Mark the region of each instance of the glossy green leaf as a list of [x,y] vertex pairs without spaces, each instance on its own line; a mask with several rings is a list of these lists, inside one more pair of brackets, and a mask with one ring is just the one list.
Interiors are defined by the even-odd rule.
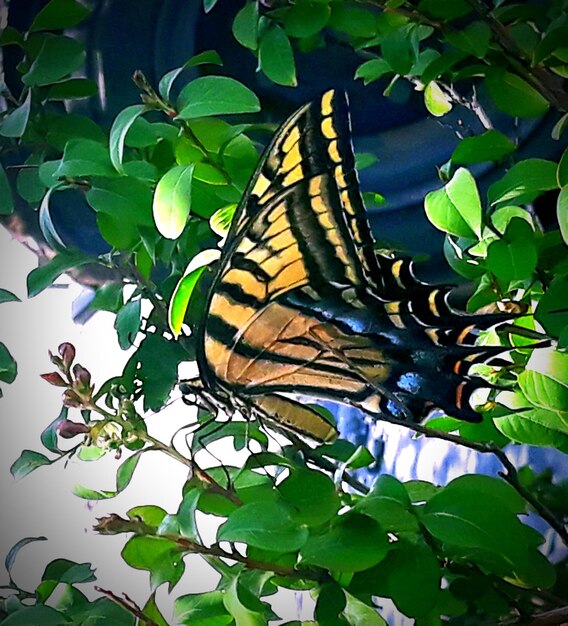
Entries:
[[0,163],[0,215],[10,215],[14,210],[14,203],[11,188],[4,168]]
[[60,178],[64,177],[71,178],[75,178],[85,176],[116,176],[116,172],[113,166],[107,149],[98,142],[90,139],[81,139],[72,139],[66,143],[62,160],[58,168],[54,174],[55,177]]
[[38,219],[41,232],[49,245],[56,251],[63,252],[66,247],[57,230],[53,221],[50,210],[50,202],[52,194],[57,190],[57,187],[53,187],[46,192],[40,205]]
[[204,116],[247,113],[260,111],[260,103],[256,95],[249,89],[241,83],[229,77],[217,76],[204,76],[194,80],[184,87],[179,97],[179,112],[178,117],[186,120]]
[[123,162],[125,137],[135,120],[147,110],[144,104],[128,106],[118,114],[113,122],[110,132],[109,147],[110,159],[114,167],[119,173],[124,174]]
[[341,2],[331,4],[332,12],[329,21],[328,26],[334,29],[347,34],[353,37],[373,37],[377,31],[375,16],[369,11],[361,7],[353,6]]
[[58,427],[61,422],[67,418],[69,409],[63,406],[59,414],[49,425],[45,427],[40,436],[41,442],[46,449],[53,453],[60,454],[61,452],[58,445]]
[[33,153],[25,160],[25,166],[19,170],[16,181],[16,188],[20,196],[35,208],[42,199],[45,193],[46,188],[39,175],[39,169],[43,163],[44,155],[41,153]]
[[350,514],[340,517],[331,529],[323,534],[310,537],[303,547],[300,552],[303,563],[319,566],[329,569],[350,572],[362,571],[369,568],[378,563],[386,556],[388,549],[388,542],[386,533],[380,527],[377,522],[369,517],[357,514]]
[[28,123],[31,105],[31,90],[29,90],[23,103],[3,118],[0,127],[0,135],[7,137],[21,137],[24,133]]
[[547,100],[537,91],[523,79],[516,75],[498,68],[489,68],[485,82],[489,93],[495,105],[501,110],[510,115],[525,118],[538,117],[545,114],[549,105]]
[[150,580],[153,591],[163,583],[168,582],[170,590],[177,584],[184,572],[185,566],[180,549],[175,542],[165,538],[148,535],[149,536],[134,536],[127,542],[120,554],[127,564],[136,569],[146,570],[150,571]]
[[22,82],[28,86],[39,86],[54,83],[76,70],[83,64],[85,57],[85,51],[79,42],[66,36],[46,34],[41,48],[37,56],[32,63],[27,73],[22,76]]
[[17,555],[22,548],[30,543],[41,541],[45,541],[48,539],[42,535],[37,537],[28,537],[20,539],[17,543],[12,546],[8,552],[5,558],[4,564],[11,581],[12,579],[11,571],[17,556]]
[[332,480],[326,475],[317,471],[300,468],[292,471],[289,476],[279,485],[279,491],[281,495],[294,510],[295,516],[300,523],[310,526],[316,526],[329,520],[336,514],[340,507],[340,501]]
[[47,97],[48,100],[57,100],[80,99],[90,97],[98,93],[98,87],[96,82],[92,80],[83,78],[72,78],[53,84],[50,88]]
[[410,511],[410,500],[404,485],[394,477],[387,475],[382,475],[376,480],[370,493],[356,503],[356,510],[369,516],[376,520],[383,530],[391,531],[396,534],[402,532],[416,532],[419,528],[417,519]]
[[7,616],[2,622],[3,626],[29,626],[42,624],[40,626],[62,626],[70,623],[64,614],[48,606],[42,604],[38,604],[30,607],[25,607]]
[[[534,406],[554,411],[568,413],[568,355],[552,348],[547,348],[533,352],[524,370],[519,376],[518,380],[521,390],[525,396]],[[568,427],[568,414],[564,417]]]
[[364,84],[366,85],[377,80],[387,73],[392,72],[392,68],[384,59],[380,58],[378,59],[372,59],[364,62],[358,67],[355,73],[355,79],[361,78]]
[[241,541],[258,548],[283,552],[290,552],[298,549],[305,543],[308,536],[308,531],[306,527],[297,523],[289,507],[275,502],[252,502],[239,508],[229,515],[227,522],[221,527],[218,533],[218,540]]
[[73,616],[75,620],[83,626],[105,626],[108,624],[119,626],[135,626],[136,618],[124,608],[108,598],[102,597],[88,604]]
[[568,454],[568,433],[566,421],[558,413],[536,408],[513,413],[500,417],[493,418],[495,425],[502,433],[513,441],[530,445],[555,447]]
[[0,46],[16,45],[22,47],[24,43],[24,38],[21,32],[9,25],[4,27],[3,31],[0,34]]
[[16,461],[10,466],[10,472],[14,478],[19,479],[25,477],[39,467],[53,463],[48,457],[38,452],[30,450],[24,450]]
[[235,626],[265,626],[267,621],[264,615],[264,608],[262,603],[243,585],[239,581],[239,577],[235,577],[225,591],[223,598],[223,604],[235,620]]
[[145,524],[152,527],[158,528],[168,513],[161,507],[153,505],[144,505],[142,506],[137,506],[132,508],[127,511],[127,515],[129,519],[135,519],[140,520]]
[[67,270],[83,265],[91,261],[81,253],[69,250],[61,253],[54,257],[45,264],[33,270],[27,277],[27,283],[28,297],[32,297],[38,294],[46,288],[53,284],[56,279]]
[[510,222],[502,238],[492,242],[487,249],[487,266],[491,272],[501,280],[506,281],[529,278],[535,270],[537,262],[537,253],[534,240],[534,232],[530,224],[522,218],[514,217]]
[[267,77],[274,82],[281,85],[290,86],[297,86],[296,72],[293,51],[288,37],[286,33],[281,27],[276,24],[272,24],[262,35],[260,39],[259,52],[259,66]]
[[[481,208],[475,182],[467,170],[460,168],[448,185],[444,188],[428,193],[425,198],[425,210],[428,218],[434,226],[443,231],[457,236],[471,238],[475,237],[475,231],[472,227],[478,228]],[[459,196],[463,189],[465,197]]]
[[35,16],[30,28],[30,32],[45,30],[56,30],[73,27],[86,18],[90,13],[90,9],[75,0],[50,0]]
[[169,100],[172,87],[174,82],[183,71],[186,68],[199,66],[205,64],[222,65],[222,60],[216,51],[212,50],[207,50],[193,56],[182,66],[174,69],[166,73],[159,81],[158,91],[164,100]]
[[168,310],[168,320],[169,326],[177,339],[180,334],[191,296],[203,272],[208,265],[219,258],[219,251],[214,249],[209,249],[202,252],[192,259],[182,277],[178,282],[175,288],[171,298]]
[[562,332],[568,325],[568,308],[566,305],[566,293],[568,293],[568,279],[559,275],[550,285],[539,303],[535,312],[535,318],[544,328],[546,332],[555,337],[559,337]]
[[140,458],[141,451],[132,455],[122,462],[117,471],[116,478],[116,488],[114,491],[102,490],[93,490],[77,484],[73,489],[73,493],[81,498],[89,500],[103,500],[113,498],[125,489],[129,485]]
[[483,21],[475,21],[458,30],[448,31],[446,38],[449,43],[455,47],[473,56],[480,58],[484,58],[488,50],[491,38],[491,31],[489,25]]
[[194,165],[186,166],[175,166],[166,173],[159,181],[155,191],[153,203],[153,212],[155,224],[160,234],[169,239],[177,239],[183,231],[189,216],[192,204],[192,196]]
[[568,246],[568,185],[561,189],[557,201],[556,212],[557,210],[557,217],[561,234],[564,241]]
[[63,151],[67,142],[72,139],[76,139],[80,138],[92,140],[102,144],[106,144],[106,135],[100,127],[89,118],[81,115],[73,114],[65,114],[67,115],[55,119],[51,122],[46,136],[48,143],[59,150]]
[[50,580],[70,584],[76,584],[95,581],[96,579],[91,563],[78,563],[65,559],[55,559],[47,565],[42,576],[42,581]]
[[463,59],[465,55],[463,52],[453,51],[449,52],[446,52],[431,61],[424,69],[421,74],[421,80],[426,85],[431,81],[449,72],[453,67],[455,65]]
[[399,541],[380,565],[380,569],[387,594],[394,602],[400,611],[410,617],[419,617],[427,615],[434,607],[439,597],[442,571],[437,559],[431,548],[421,542],[414,544],[404,541]]
[[145,604],[142,609],[143,614],[150,620],[152,621],[152,626],[169,626],[168,622],[165,618],[157,605],[155,597],[155,593],[153,593]]
[[0,303],[16,301],[18,302],[22,301],[16,295],[9,291],[5,289],[0,288]]
[[347,619],[349,624],[352,624],[358,626],[388,626],[387,622],[381,617],[377,610],[368,605],[346,591],[344,591],[346,602],[345,608],[343,610],[343,614]]
[[382,39],[381,44],[382,56],[395,73],[402,75],[407,75],[416,59],[414,47],[407,28],[403,27],[389,31]]
[[209,221],[210,227],[213,232],[221,237],[225,237],[229,231],[232,220],[238,205],[235,202],[220,209],[213,214]]
[[219,590],[197,594],[183,595],[176,599],[174,609],[177,622],[188,626],[224,626],[230,624],[233,620],[232,616],[225,607],[223,600],[224,594]]
[[516,147],[515,143],[499,131],[495,130],[489,130],[481,134],[461,139],[458,145],[454,151],[451,158],[452,162],[457,165],[467,165],[473,163],[492,161],[498,161],[515,151]]
[[557,167],[555,163],[546,159],[530,158],[516,164],[498,181],[492,184],[488,191],[488,198],[492,204],[514,201],[519,202],[518,198],[532,200],[538,193],[557,188],[556,173]]
[[328,4],[311,0],[297,0],[286,12],[283,17],[285,31],[289,36],[301,38],[310,37],[320,32],[326,25],[329,19],[331,12],[330,8]]
[[427,109],[430,113],[436,117],[440,117],[451,111],[453,105],[451,99],[440,87],[435,81],[431,81],[426,86],[424,90],[424,102]]
[[568,113],[565,113],[555,124],[551,132],[551,137],[555,140],[559,140],[568,126]]
[[258,46],[258,29],[259,15],[257,2],[253,1],[249,1],[244,6],[237,14],[232,25],[232,31],[235,38],[240,44],[252,50],[256,50]]
[[126,350],[133,344],[140,329],[141,325],[141,299],[129,301],[121,307],[116,316],[114,326],[117,332],[118,341],[121,349]]
[[491,214],[491,221],[496,229],[502,234],[504,234],[512,219],[516,217],[525,220],[533,229],[534,226],[531,214],[526,209],[513,205],[508,206],[503,206],[499,208]]

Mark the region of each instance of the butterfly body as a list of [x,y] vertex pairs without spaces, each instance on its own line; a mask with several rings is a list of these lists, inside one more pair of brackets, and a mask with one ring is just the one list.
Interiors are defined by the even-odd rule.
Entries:
[[[447,302],[450,287],[426,285],[414,277],[411,261],[376,251],[359,188],[351,143],[346,94],[329,91],[318,101],[303,106],[284,123],[264,153],[234,217],[206,306],[206,317],[198,338],[198,360],[202,382],[211,393],[246,398],[269,411],[264,398],[273,398],[276,413],[285,414],[282,393],[298,393],[350,403],[378,416],[387,413],[402,419],[421,419],[433,406],[470,422],[481,419],[468,402],[471,392],[486,382],[468,375],[471,363],[488,359],[502,349],[474,347],[475,332],[503,320],[503,316],[469,315],[453,309]],[[321,426],[312,424],[297,429],[311,434]]]

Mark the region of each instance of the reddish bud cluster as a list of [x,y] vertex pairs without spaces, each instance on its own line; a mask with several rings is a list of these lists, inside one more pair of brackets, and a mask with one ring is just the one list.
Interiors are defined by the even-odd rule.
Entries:
[[49,383],[55,386],[66,387],[63,397],[63,403],[65,407],[79,408],[83,407],[91,401],[92,395],[94,388],[91,384],[91,376],[89,371],[80,364],[75,364],[71,370],[76,354],[75,348],[71,343],[65,342],[58,346],[58,355],[54,355],[50,350],[49,354],[51,362],[57,366],[60,372],[54,372],[43,374],[40,376]]
[[69,439],[75,437],[76,435],[90,433],[90,427],[83,423],[74,422],[69,420],[62,420],[57,427],[59,434],[62,438]]

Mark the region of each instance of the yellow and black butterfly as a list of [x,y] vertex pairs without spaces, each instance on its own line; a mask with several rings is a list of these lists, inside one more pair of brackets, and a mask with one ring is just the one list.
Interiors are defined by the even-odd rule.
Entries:
[[376,251],[359,188],[352,146],[346,94],[332,90],[296,111],[278,130],[263,155],[233,219],[214,280],[208,292],[205,317],[198,334],[198,362],[202,384],[214,398],[246,398],[250,406],[291,429],[320,440],[334,439],[335,429],[315,411],[281,394],[296,393],[348,403],[379,417],[386,414],[401,420],[420,420],[434,407],[468,422],[481,420],[468,401],[473,390],[488,383],[467,373],[473,363],[483,362],[503,349],[473,346],[477,331],[504,319],[498,315],[469,315],[451,308],[447,301],[450,288],[425,284],[414,278],[412,261]]

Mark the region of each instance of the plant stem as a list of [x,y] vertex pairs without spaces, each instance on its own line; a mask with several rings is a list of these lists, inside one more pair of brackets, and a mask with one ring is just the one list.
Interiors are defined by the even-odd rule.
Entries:
[[122,598],[113,593],[112,591],[104,589],[98,586],[94,586],[96,591],[105,595],[114,602],[122,607],[147,626],[159,626],[153,620],[146,616],[137,604],[132,600],[131,600],[127,594],[123,593]]

